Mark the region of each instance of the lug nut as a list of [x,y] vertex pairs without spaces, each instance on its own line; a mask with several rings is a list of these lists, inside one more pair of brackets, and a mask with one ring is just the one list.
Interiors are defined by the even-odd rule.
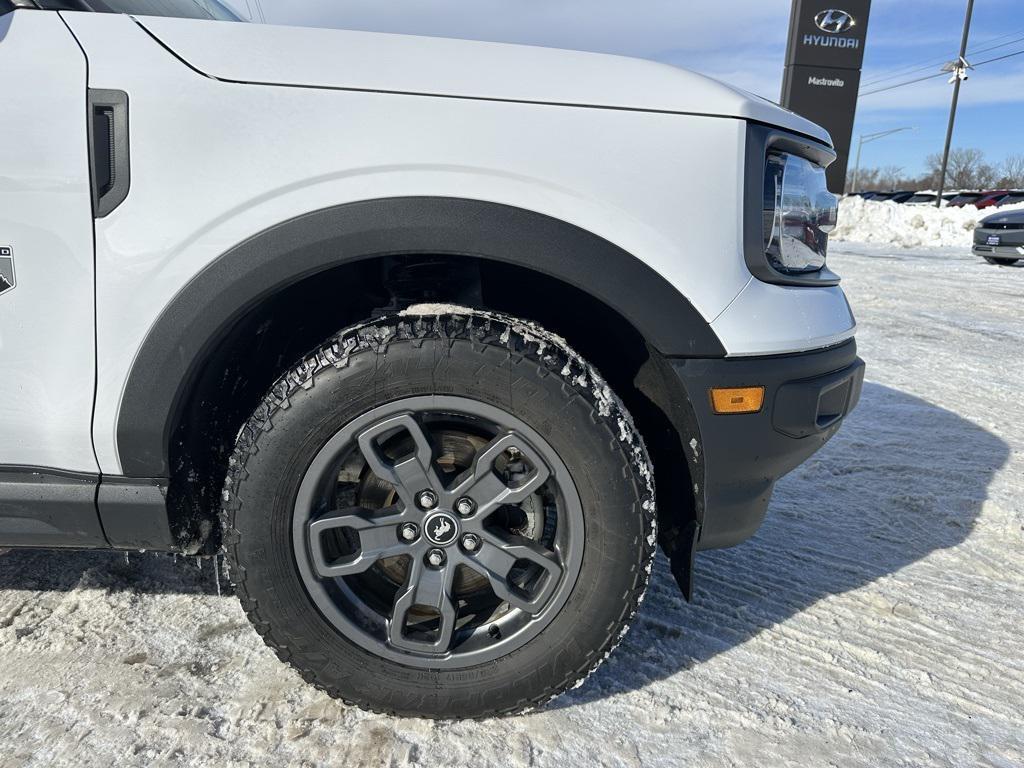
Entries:
[[439,567],[443,565],[446,559],[443,551],[439,549],[431,549],[427,554],[427,563],[434,567]]
[[428,510],[432,509],[438,504],[438,496],[431,490],[423,490],[417,494],[416,500],[421,509]]
[[480,548],[481,542],[480,538],[476,535],[471,533],[468,533],[462,536],[461,542],[463,549],[469,552],[475,552]]
[[475,510],[476,506],[472,499],[466,497],[462,497],[455,503],[455,509],[459,515],[465,517],[471,515]]
[[399,531],[400,537],[405,541],[410,542],[414,541],[418,538],[419,532],[418,527],[412,523],[406,523],[400,526]]

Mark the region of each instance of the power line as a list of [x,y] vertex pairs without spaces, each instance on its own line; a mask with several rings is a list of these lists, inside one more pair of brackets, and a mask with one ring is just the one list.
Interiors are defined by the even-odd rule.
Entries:
[[[920,71],[925,71],[946,63],[949,59],[943,59],[930,64],[918,67],[907,72],[873,80],[866,83],[861,83],[861,89],[904,76],[910,75]],[[967,56],[972,57],[979,54],[1024,41],[1024,37],[1021,37],[996,45],[970,52]]]
[[945,63],[945,59],[941,60],[937,60],[928,64],[919,66],[907,67],[895,71],[887,76],[870,80],[861,84],[861,88],[871,87],[878,84],[910,75],[920,71],[928,70]]
[[1020,50],[1012,53],[978,62],[972,66],[976,67],[993,62],[1002,60],[1010,58],[1019,55],[1024,54],[1024,50]]
[[984,48],[977,50],[969,50],[967,55],[970,57],[975,55],[1011,45],[1024,40],[1024,37],[1018,37],[1018,38]]
[[[886,81],[944,64],[949,59],[943,58],[920,66],[912,65],[905,66],[883,77],[875,78],[861,85],[869,86]],[[1024,39],[1024,37],[975,50],[971,50],[968,55],[972,56],[1014,43]],[[1024,34],[1024,29],[1019,29],[1014,31],[982,41],[978,44],[985,45],[1014,36]]]
[[[874,85],[921,71],[927,70],[945,63],[948,59],[944,58],[920,66],[910,65],[895,71],[886,76],[872,79],[867,82],[861,84],[861,88],[870,87]],[[1015,39],[978,49],[969,51],[968,58],[979,54],[1024,41],[1024,36]],[[1017,30],[982,42],[983,45],[1024,33],[1024,30]]]
[[[859,93],[858,97],[862,97],[887,91],[902,87],[907,85],[925,81],[950,74],[946,72],[939,72],[927,76],[906,81],[874,90]],[[972,65],[975,68],[997,61],[1004,60],[1019,55],[1024,54],[1024,50],[1020,50],[1015,52],[985,60],[976,63]]]
[[891,90],[902,87],[907,85],[916,83],[947,75],[945,72],[939,72],[926,76],[906,81],[889,86],[869,91],[859,93],[858,98]]

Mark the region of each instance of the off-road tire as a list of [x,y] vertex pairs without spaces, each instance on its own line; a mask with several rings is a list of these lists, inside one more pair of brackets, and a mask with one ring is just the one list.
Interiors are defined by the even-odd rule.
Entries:
[[[597,372],[561,339],[532,324],[496,314],[460,309],[436,314],[407,313],[361,324],[336,334],[281,377],[240,431],[226,480],[223,505],[224,542],[232,582],[249,619],[269,647],[307,681],[332,696],[375,712],[435,718],[475,718],[520,712],[544,703],[586,679],[618,644],[643,599],[655,552],[656,531],[653,478],[646,450],[628,412]],[[507,655],[475,666],[452,670],[409,667],[357,646],[328,622],[314,604],[299,575],[292,546],[292,521],[298,487],[312,458],[342,426],[379,405],[401,398],[437,394],[472,398],[507,411],[544,436],[570,473],[582,506],[585,532],[582,565],[564,605],[541,633]]]

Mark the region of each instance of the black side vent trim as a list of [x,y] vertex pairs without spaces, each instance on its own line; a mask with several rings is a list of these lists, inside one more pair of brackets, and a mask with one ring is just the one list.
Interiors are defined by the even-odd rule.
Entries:
[[123,91],[89,89],[89,124],[90,166],[94,216],[99,219],[105,217],[120,205],[128,195],[130,184],[130,168],[128,118],[128,95]]

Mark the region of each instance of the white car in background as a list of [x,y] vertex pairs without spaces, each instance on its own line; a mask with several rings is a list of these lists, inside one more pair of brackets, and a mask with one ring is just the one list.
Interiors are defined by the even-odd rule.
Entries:
[[[924,206],[930,206],[934,207],[938,196],[937,190],[924,190],[916,193],[903,203],[907,205]],[[961,193],[948,191],[943,193],[941,207],[947,205],[950,201]]]

